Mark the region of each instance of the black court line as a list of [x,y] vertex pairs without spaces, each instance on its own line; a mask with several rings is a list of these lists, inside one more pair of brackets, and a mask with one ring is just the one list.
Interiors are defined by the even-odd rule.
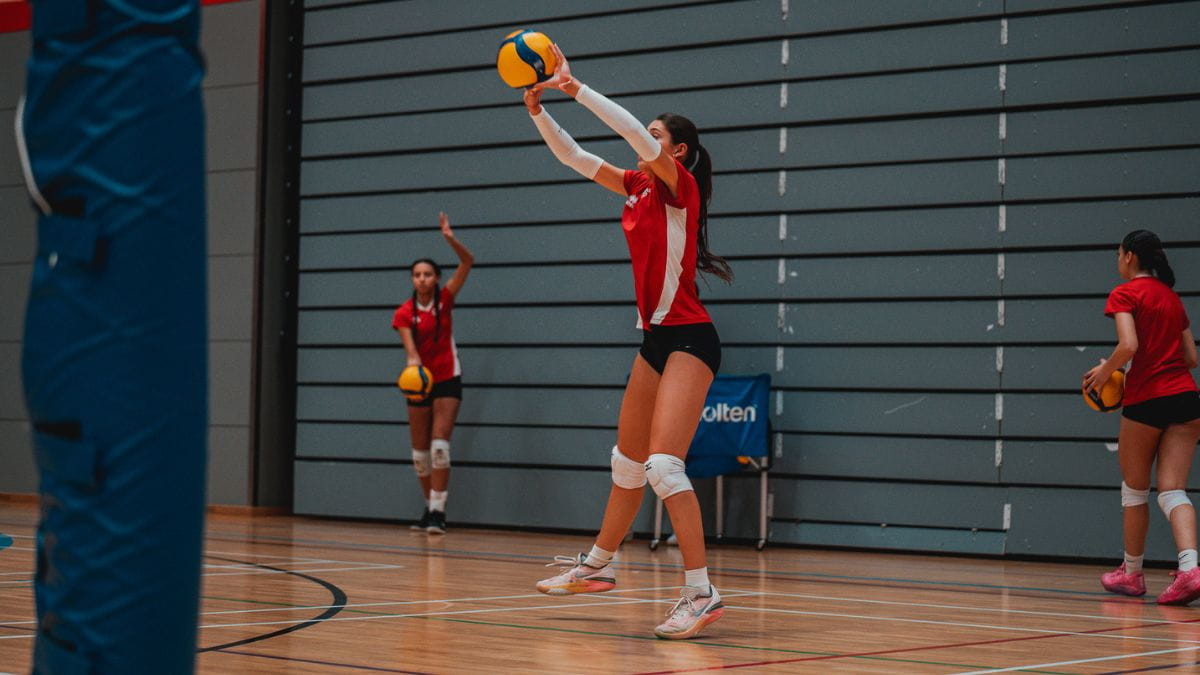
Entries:
[[[327,609],[319,615],[307,621],[268,633],[215,646],[198,648],[198,653],[224,650],[231,648],[269,639],[300,630],[320,623],[335,616],[343,610],[347,602],[347,596],[344,591],[334,584],[320,578],[294,571],[253,562],[215,556],[204,556],[216,560],[252,566],[268,570],[276,571],[311,581],[329,590],[332,596],[332,601]],[[392,672],[408,672],[406,671],[388,671]]]

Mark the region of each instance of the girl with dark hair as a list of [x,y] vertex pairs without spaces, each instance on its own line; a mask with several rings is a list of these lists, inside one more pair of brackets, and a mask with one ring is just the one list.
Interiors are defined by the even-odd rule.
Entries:
[[1115,570],[1101,576],[1102,586],[1111,592],[1141,597],[1146,591],[1142,565],[1149,520],[1148,499],[1152,469],[1157,458],[1157,502],[1169,521],[1178,551],[1178,570],[1172,584],[1156,599],[1159,604],[1185,605],[1200,597],[1200,569],[1197,565],[1197,530],[1195,509],[1185,492],[1193,454],[1200,435],[1200,394],[1189,370],[1197,367],[1197,349],[1182,302],[1172,288],[1176,280],[1159,239],[1153,232],[1139,230],[1129,233],[1118,248],[1117,270],[1126,281],[1110,292],[1104,313],[1115,319],[1118,343],[1111,356],[1083,375],[1083,388],[1090,391],[1099,389],[1115,371],[1133,359],[1126,378],[1118,450],[1122,476],[1121,495],[1124,512],[1124,562]]
[[[721,361],[720,338],[699,299],[695,281],[697,269],[729,282],[733,276],[728,263],[708,250],[706,232],[708,202],[711,196],[712,164],[691,121],[674,113],[661,115],[645,127],[618,105],[574,79],[562,51],[552,45],[559,64],[552,78],[525,91],[524,101],[536,127],[558,160],[625,199],[622,223],[631,255],[642,346],[632,365],[619,416],[616,445],[611,452],[612,485],[599,535],[590,553],[555,558],[567,571],[537,583],[538,591],[554,595],[607,591],[617,584],[611,562],[640,507],[647,481],[668,508],[684,561],[685,579],[682,596],[654,634],[665,639],[689,638],[724,614],[720,596],[708,578],[703,528],[698,502],[685,470],[684,459],[699,422],[707,392]],[[620,169],[581,149],[539,104],[545,88],[557,89],[573,97],[624,138],[637,153],[637,171]]]
[[443,236],[461,261],[444,288],[440,286],[441,267],[426,257],[411,264],[413,296],[395,311],[391,327],[399,332],[407,355],[407,366],[423,366],[431,371],[434,383],[430,396],[420,402],[407,402],[413,463],[426,503],[424,514],[411,528],[444,535],[446,528],[445,513],[450,462],[450,441],[462,397],[461,367],[452,331],[452,309],[474,262],[473,254],[453,235],[447,215],[440,212],[439,223]]

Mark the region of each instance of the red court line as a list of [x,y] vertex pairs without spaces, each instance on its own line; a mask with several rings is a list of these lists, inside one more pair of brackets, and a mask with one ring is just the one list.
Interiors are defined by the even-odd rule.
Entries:
[[1051,634],[960,643],[952,643],[867,652],[805,657],[705,667],[640,673],[639,675],[659,675],[773,665],[802,662],[888,655],[911,652],[997,644],[1077,636],[1083,634],[1099,634],[1111,632],[1172,625],[1180,623],[1200,623],[1200,618],[1180,622],[1160,622],[1085,631],[1076,631],[1066,634]]

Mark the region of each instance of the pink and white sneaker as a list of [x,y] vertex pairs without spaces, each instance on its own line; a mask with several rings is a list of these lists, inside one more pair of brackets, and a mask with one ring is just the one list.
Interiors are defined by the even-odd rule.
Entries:
[[608,591],[615,587],[615,576],[610,565],[597,569],[584,565],[587,554],[581,553],[576,556],[556,556],[554,562],[548,563],[546,567],[555,566],[571,568],[556,576],[539,581],[536,585],[538,591],[551,595],[565,595]]
[[666,621],[658,626],[654,631],[656,636],[663,639],[686,639],[695,636],[705,627],[723,616],[724,606],[715,586],[710,585],[709,595],[701,595],[695,587],[683,586],[682,596],[669,613]]
[[1136,597],[1143,595],[1147,592],[1143,572],[1126,573],[1126,567],[1123,563],[1113,571],[1102,574],[1101,579],[1102,586],[1109,592]]
[[1178,572],[1170,586],[1158,596],[1156,603],[1166,605],[1187,605],[1200,597],[1200,567],[1184,572]]

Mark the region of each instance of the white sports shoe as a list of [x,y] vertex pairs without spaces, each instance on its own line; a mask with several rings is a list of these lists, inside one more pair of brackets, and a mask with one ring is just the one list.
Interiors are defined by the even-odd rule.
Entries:
[[669,613],[667,619],[654,630],[656,636],[663,639],[685,639],[695,636],[706,626],[714,622],[723,616],[724,606],[715,587],[710,584],[708,595],[701,595],[695,587],[683,586],[682,596]]

